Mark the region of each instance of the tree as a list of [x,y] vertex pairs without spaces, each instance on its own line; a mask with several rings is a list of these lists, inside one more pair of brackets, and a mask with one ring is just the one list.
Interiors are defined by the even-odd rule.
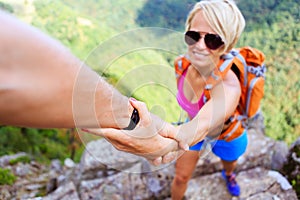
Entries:
[[139,10],[137,20],[136,18],[136,23],[143,27],[160,27],[174,29],[180,31],[184,30],[184,26],[187,15],[196,1],[197,0],[148,0],[145,4],[141,10]]

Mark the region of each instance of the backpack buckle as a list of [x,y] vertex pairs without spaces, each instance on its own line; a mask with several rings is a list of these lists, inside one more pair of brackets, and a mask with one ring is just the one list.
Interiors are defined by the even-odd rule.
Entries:
[[249,123],[248,117],[244,115],[238,115],[237,118],[238,121],[241,121],[242,125],[245,129],[248,129]]

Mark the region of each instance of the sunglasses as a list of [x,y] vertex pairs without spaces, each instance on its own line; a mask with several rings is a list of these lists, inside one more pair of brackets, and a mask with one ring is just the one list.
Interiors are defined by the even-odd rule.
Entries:
[[[204,36],[204,40],[206,47],[212,50],[215,50],[222,46],[224,43],[219,35],[215,34],[207,33]],[[200,34],[200,32],[192,31],[187,31],[185,34],[185,42],[189,45],[193,45],[197,43],[202,37]]]

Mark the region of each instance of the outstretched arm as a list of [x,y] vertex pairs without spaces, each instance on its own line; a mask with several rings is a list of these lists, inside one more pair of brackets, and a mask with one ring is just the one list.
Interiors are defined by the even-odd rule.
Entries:
[[58,128],[79,127],[113,127],[118,128],[127,126],[133,109],[128,100],[128,98],[122,95],[107,83],[96,73],[86,66],[67,49],[56,40],[48,36],[37,29],[24,23],[5,13],[0,11],[0,22],[2,27],[0,31],[0,111],[0,124],[33,127],[50,128],[54,127]]
[[162,160],[168,161],[169,156],[161,157],[171,151],[177,150],[178,146],[176,141],[161,137],[158,133],[165,134],[174,127],[170,125],[163,126],[164,122],[159,118],[148,113],[148,109],[140,110],[141,120],[139,127],[131,131],[118,130],[128,126],[134,108],[129,102],[128,98],[122,95],[95,72],[85,65],[56,40],[48,36],[37,29],[22,22],[10,15],[0,11],[0,22],[3,28],[0,29],[0,125],[9,125],[42,128],[70,128],[75,127],[82,128],[86,127],[93,128],[116,128],[114,129],[107,129],[99,134],[107,138],[118,149],[144,156],[150,160],[158,157],[158,163]]

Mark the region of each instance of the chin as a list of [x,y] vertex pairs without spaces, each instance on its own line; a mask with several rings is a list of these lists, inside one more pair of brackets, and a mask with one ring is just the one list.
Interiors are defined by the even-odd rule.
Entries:
[[196,59],[191,59],[191,62],[195,67],[200,68],[207,67],[208,63],[202,60]]

